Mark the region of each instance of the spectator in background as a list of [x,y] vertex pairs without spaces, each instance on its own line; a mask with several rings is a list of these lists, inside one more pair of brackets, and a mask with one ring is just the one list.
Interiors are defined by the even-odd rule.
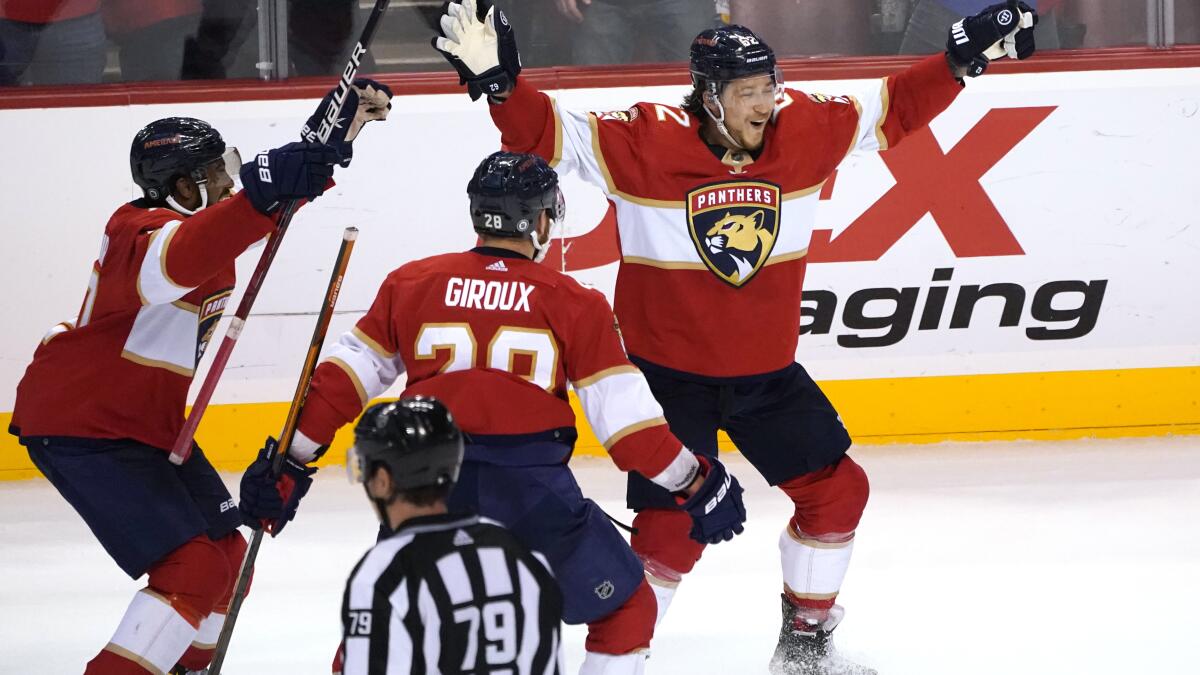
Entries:
[[612,64],[642,62],[686,61],[692,37],[714,24],[716,12],[714,0],[554,0],[558,11],[570,21],[579,25],[573,35],[572,60],[575,65]]
[[[242,51],[248,37],[257,27],[257,11],[256,4],[247,0],[203,0],[203,5],[195,35],[185,39],[182,73],[182,79],[225,79],[234,65],[238,53]],[[246,72],[234,72],[233,76],[251,76],[255,74],[252,69]]]
[[864,0],[730,0],[731,23],[754,27],[757,35],[765,42],[773,46],[781,57],[792,56],[835,55],[858,56],[876,53],[871,27],[872,2]]
[[[900,47],[900,54],[922,54],[935,53],[946,49],[946,27],[965,16],[971,16],[1000,0],[915,0],[912,5],[907,24]],[[1023,0],[1038,12],[1039,20],[1034,32],[1034,38],[1039,50],[1060,49],[1056,8],[1063,0]]]
[[99,12],[100,0],[0,0],[0,86],[11,86],[21,84],[50,85],[100,82],[105,64],[106,37]]
[[337,74],[348,59],[356,8],[358,4],[357,0],[288,0],[288,51],[294,76]]
[[201,9],[200,0],[103,0],[102,7],[104,24],[110,38],[117,47],[122,81],[175,80],[181,79],[185,41],[196,33]]

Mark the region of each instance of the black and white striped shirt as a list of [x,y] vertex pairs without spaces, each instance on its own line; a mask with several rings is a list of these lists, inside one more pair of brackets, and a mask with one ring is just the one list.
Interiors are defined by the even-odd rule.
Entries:
[[438,515],[409,519],[390,537],[377,543],[356,566],[347,583],[343,604],[344,675],[426,675],[455,673],[525,675],[561,675],[560,634],[562,596],[543,556],[525,549],[498,523],[476,516]]

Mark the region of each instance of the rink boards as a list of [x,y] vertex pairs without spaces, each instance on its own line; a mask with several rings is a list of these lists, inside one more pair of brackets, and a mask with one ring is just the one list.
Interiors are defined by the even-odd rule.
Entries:
[[[810,256],[798,359],[821,381],[859,442],[1168,434],[1200,432],[1200,205],[1193,164],[1200,151],[1200,68],[1157,69],[993,75],[979,79],[925,132],[883,155],[852,155],[824,187]],[[367,307],[386,272],[411,259],[472,246],[464,189],[475,163],[500,141],[483,104],[472,105],[464,95],[427,94],[398,97],[390,122],[367,128],[349,171],[339,173],[337,187],[296,217],[201,429],[200,440],[220,467],[243,466],[266,434],[278,432],[343,228],[353,224],[362,230],[330,334],[349,328]],[[44,331],[77,311],[107,214],[132,195],[125,158],[132,133],[150,120],[173,114],[208,119],[245,155],[292,140],[315,99],[0,109],[14,161],[0,167],[6,197],[0,204],[7,237],[0,273],[5,289],[5,330],[0,333],[0,411],[11,411],[16,383]],[[599,191],[571,176],[564,181],[568,205],[566,270],[611,295],[617,264],[608,204]],[[560,107],[618,111],[639,100],[677,102],[685,86],[556,90]],[[0,478],[34,475],[20,447],[7,435],[0,437]],[[807,91],[855,94],[879,85],[865,79],[788,83]],[[246,280],[257,258],[257,248],[239,260],[239,277]],[[601,452],[593,437],[585,433],[578,452]]]

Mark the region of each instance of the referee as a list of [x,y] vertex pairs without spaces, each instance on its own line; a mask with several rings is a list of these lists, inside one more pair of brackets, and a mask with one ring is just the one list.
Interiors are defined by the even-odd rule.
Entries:
[[560,644],[562,597],[543,555],[526,550],[499,524],[472,514],[448,514],[445,500],[457,479],[463,455],[463,437],[443,404],[433,398],[418,397],[374,405],[365,412],[355,429],[356,439],[347,461],[355,480],[362,483],[383,524],[395,533],[381,540],[358,562],[347,583],[342,607],[344,675],[455,673],[493,673],[562,675]]

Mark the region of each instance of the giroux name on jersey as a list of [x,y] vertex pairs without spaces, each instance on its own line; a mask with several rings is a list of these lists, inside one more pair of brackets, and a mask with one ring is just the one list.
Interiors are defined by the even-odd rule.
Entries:
[[473,309],[530,312],[529,301],[535,285],[517,281],[503,281],[459,278],[451,277],[447,283],[445,297],[445,306]]

